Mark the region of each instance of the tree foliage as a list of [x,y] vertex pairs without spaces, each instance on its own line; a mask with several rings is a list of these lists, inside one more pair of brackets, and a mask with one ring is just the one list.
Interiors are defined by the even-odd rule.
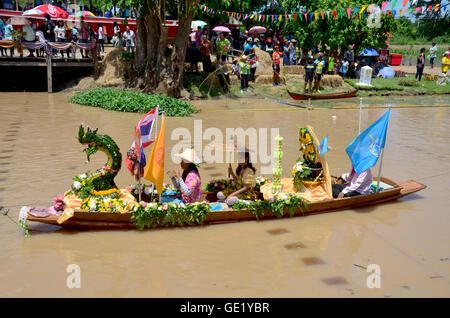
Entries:
[[[368,26],[367,19],[363,16],[359,19],[359,11],[363,5],[367,5],[367,1],[363,0],[314,0],[302,1],[300,6],[298,1],[294,0],[284,0],[283,7],[288,13],[299,12],[309,13],[310,12],[319,12],[319,18],[311,21],[308,15],[308,22],[291,20],[285,24],[285,30],[294,32],[301,46],[309,49],[315,46],[325,45],[331,48],[344,47],[351,44],[355,44],[359,48],[376,48],[385,47],[385,43],[388,38],[387,32],[392,32],[396,26],[393,17],[388,15],[381,15],[380,27],[372,28]],[[352,8],[352,14],[355,7],[359,7],[358,14],[358,18],[353,17],[348,19],[346,8]],[[337,18],[333,19],[332,10],[337,10]],[[325,19],[321,19],[320,11],[325,12]],[[343,18],[341,18],[339,9],[343,10],[344,14]],[[327,17],[326,11],[330,11],[330,18]]]

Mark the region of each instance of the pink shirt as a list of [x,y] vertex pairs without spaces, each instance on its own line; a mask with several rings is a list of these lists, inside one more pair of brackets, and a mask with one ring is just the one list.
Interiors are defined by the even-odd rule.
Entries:
[[182,193],[182,201],[186,203],[193,203],[197,201],[201,201],[201,180],[199,176],[195,171],[192,171],[188,173],[184,182],[188,189],[192,191],[190,195],[186,195]]
[[369,194],[371,193],[370,189],[372,184],[373,178],[370,169],[365,170],[358,174],[352,169],[352,172],[350,173],[343,174],[341,177],[347,182],[346,186],[342,191],[342,193],[346,194],[350,192],[355,191],[361,194]]

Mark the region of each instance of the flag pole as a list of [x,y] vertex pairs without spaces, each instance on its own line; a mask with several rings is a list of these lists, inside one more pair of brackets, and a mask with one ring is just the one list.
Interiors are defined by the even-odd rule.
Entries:
[[[154,139],[156,140],[158,135],[158,127],[159,111],[159,105],[157,105],[156,114],[155,127],[155,135]],[[152,183],[151,191],[152,195],[152,200],[153,198],[154,188],[154,184]],[[159,195],[159,197],[158,201],[160,200],[161,194],[157,194]],[[154,146],[153,144],[152,148]]]
[[362,98],[360,98],[360,102],[359,115],[359,126],[358,135],[359,135],[361,131],[361,127],[362,111]]
[[382,164],[384,153],[384,146],[382,149],[380,161],[378,174],[377,183],[377,187],[376,191],[377,193],[379,192],[380,182],[382,166]]

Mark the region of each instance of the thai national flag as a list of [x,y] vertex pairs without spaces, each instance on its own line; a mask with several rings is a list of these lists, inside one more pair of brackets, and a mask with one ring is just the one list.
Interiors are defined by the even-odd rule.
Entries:
[[157,108],[154,108],[144,116],[135,129],[135,138],[134,145],[137,151],[138,155],[138,160],[141,167],[145,167],[146,163],[146,159],[144,149],[146,147],[153,143],[155,141],[151,137],[152,128],[154,123],[157,116],[157,111],[156,113]]

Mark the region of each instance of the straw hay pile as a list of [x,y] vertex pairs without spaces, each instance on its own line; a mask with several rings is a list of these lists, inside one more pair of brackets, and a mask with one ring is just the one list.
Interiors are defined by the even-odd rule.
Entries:
[[[255,78],[255,83],[260,84],[273,84],[273,75],[260,75]],[[281,76],[280,77],[280,82],[283,84],[287,83],[285,77]]]
[[112,86],[121,86],[125,85],[124,75],[125,73],[125,68],[123,63],[120,59],[123,49],[117,48],[107,53],[102,64],[102,67],[100,71],[100,75],[96,82],[98,85],[103,86],[111,87]]
[[268,75],[272,76],[273,75],[272,62],[272,58],[268,52],[263,51],[258,48],[256,48],[256,55],[258,56],[259,66],[256,70],[255,75],[256,76],[264,75]]
[[340,87],[344,85],[344,81],[341,76],[337,75],[325,75],[322,77],[321,84],[321,85],[325,86],[336,87]]
[[281,75],[293,74],[294,75],[304,75],[305,73],[304,66],[300,65],[291,65],[289,66],[281,66]]
[[[338,75],[323,75],[321,81],[321,86],[328,86],[333,88],[338,87],[344,86],[344,82],[342,78]],[[287,74],[281,77],[288,83],[296,82],[300,82],[303,83],[304,81],[304,75],[291,74]]]

